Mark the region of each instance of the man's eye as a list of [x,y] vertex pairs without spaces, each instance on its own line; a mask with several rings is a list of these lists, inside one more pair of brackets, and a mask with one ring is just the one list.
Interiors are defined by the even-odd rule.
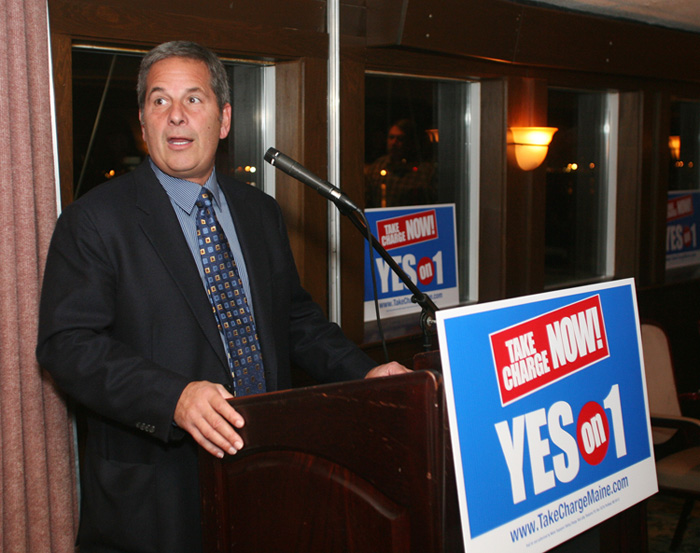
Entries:
[[165,99],[161,98],[157,98],[154,102],[154,104],[159,106],[165,104]]
[[199,103],[202,101],[197,97],[190,97],[188,101],[193,104]]

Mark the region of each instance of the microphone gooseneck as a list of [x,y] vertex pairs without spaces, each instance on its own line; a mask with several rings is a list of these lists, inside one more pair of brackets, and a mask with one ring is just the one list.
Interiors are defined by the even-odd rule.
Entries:
[[265,153],[264,158],[268,163],[306,185],[309,186],[328,199],[336,204],[341,211],[352,211],[361,212],[361,210],[339,189],[330,183],[322,179],[291,158],[276,149],[271,147]]

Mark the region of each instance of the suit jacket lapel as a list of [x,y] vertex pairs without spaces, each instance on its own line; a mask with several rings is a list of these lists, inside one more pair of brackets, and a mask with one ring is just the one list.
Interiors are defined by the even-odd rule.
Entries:
[[182,231],[167,194],[146,162],[133,172],[137,182],[137,203],[139,223],[148,240],[152,243],[154,250],[185,298],[207,339],[216,352],[227,374],[229,370],[222,342],[198,271],[192,259],[192,254],[183,236]]

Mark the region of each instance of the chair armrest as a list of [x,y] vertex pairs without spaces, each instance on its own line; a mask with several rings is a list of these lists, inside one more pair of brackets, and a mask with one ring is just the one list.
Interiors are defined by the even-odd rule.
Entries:
[[652,427],[673,428],[678,430],[682,433],[684,441],[687,447],[694,445],[700,445],[700,420],[689,417],[652,413],[650,417]]
[[690,417],[661,414],[652,413],[650,417],[652,426],[657,426],[670,428],[683,429],[685,428],[700,431],[700,420]]

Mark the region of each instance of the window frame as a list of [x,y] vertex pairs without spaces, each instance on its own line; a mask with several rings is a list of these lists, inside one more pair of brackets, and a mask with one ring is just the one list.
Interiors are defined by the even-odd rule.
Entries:
[[[457,218],[458,280],[460,299],[459,306],[478,301],[479,271],[480,181],[481,83],[473,78],[446,77],[433,74],[367,70],[364,76],[423,80],[435,83],[459,83],[465,85],[464,114],[465,128],[463,150],[464,156],[461,164],[468,169],[466,178],[457,185],[465,183],[468,189],[466,197],[467,203],[468,222],[460,229],[460,205],[455,205],[455,213]],[[381,320],[387,338],[401,338],[420,332],[419,313],[415,313]],[[378,338],[376,321],[364,322],[364,341],[372,341]],[[460,244],[462,238],[466,238],[463,248]],[[363,311],[363,303],[357,305]],[[466,283],[466,292],[461,287]],[[458,255],[461,249],[465,255]],[[439,109],[436,105],[432,109]]]

